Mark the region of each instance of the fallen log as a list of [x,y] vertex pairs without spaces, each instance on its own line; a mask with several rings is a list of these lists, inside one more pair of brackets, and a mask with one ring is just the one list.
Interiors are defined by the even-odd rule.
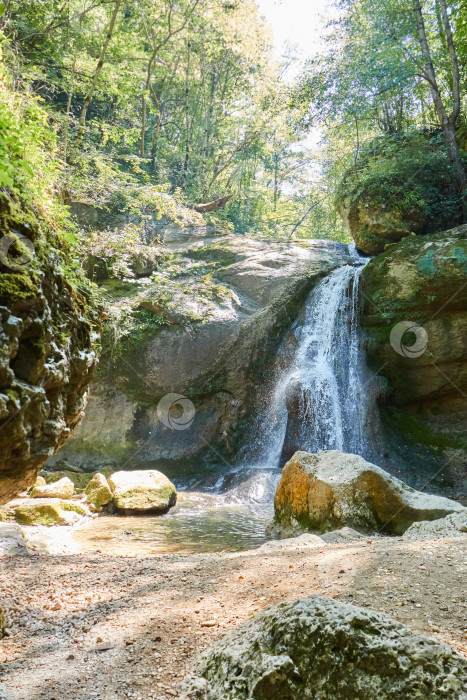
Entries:
[[233,197],[232,193],[220,199],[207,203],[201,203],[193,206],[194,210],[199,213],[206,213],[216,211],[226,205],[228,201]]

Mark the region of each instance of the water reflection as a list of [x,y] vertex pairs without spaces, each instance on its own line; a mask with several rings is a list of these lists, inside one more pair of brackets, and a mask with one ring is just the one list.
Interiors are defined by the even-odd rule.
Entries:
[[107,554],[124,555],[168,553],[173,552],[188,553],[222,551],[239,551],[258,547],[268,539],[265,534],[266,526],[273,516],[273,503],[245,504],[226,503],[222,496],[196,493],[179,493],[177,504],[168,514],[161,516],[150,516],[140,515],[128,517],[112,516],[100,516],[74,532],[73,538],[80,551],[87,553],[99,551]]

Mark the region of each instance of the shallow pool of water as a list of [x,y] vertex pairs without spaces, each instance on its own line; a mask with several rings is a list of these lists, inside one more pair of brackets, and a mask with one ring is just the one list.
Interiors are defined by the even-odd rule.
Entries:
[[168,553],[178,552],[183,553],[226,551],[238,551],[255,548],[267,541],[265,530],[273,515],[273,504],[226,504],[221,497],[197,493],[179,493],[177,505],[165,515],[101,516],[89,522],[74,532],[73,539],[75,544],[81,552],[89,553],[98,551],[108,554],[128,555]]

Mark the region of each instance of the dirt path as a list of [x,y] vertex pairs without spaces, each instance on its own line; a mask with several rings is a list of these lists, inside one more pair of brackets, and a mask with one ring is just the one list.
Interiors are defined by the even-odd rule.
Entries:
[[467,655],[467,604],[465,595],[467,536],[419,543],[387,538],[269,554],[261,550],[238,553],[121,557],[99,555],[7,557],[0,559],[0,603],[6,608],[10,621],[10,635],[0,642],[0,698],[11,700],[115,699],[126,698],[161,700],[177,696],[179,684],[195,656],[215,639],[269,605],[319,592],[344,602],[351,602],[384,612],[419,631],[450,644]]

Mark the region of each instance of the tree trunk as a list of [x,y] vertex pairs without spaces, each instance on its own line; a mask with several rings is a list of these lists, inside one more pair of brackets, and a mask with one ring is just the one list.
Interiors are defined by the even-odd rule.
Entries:
[[190,105],[189,100],[190,95],[189,88],[190,63],[191,55],[191,43],[187,41],[187,60],[185,76],[185,155],[183,169],[183,174],[182,178],[185,189],[187,184],[190,153],[190,124],[189,109]]
[[448,115],[440,92],[427,38],[420,0],[413,0],[413,5],[419,42],[422,54],[425,61],[425,72],[424,76],[428,83],[437,115],[445,137],[446,145],[453,167],[459,197],[462,207],[464,221],[467,221],[467,203],[466,199],[467,185],[467,175],[460,154],[455,128],[460,112],[460,79],[457,54],[447,11],[446,0],[439,0],[439,4],[446,42],[448,46],[451,64],[453,84],[453,108],[452,113]]
[[142,114],[141,127],[140,150],[140,157],[144,159],[145,149],[145,141],[146,119],[146,100],[144,94],[142,97]]
[[199,213],[204,213],[216,211],[226,205],[233,195],[231,194],[226,196],[212,202],[196,205],[192,208]]

